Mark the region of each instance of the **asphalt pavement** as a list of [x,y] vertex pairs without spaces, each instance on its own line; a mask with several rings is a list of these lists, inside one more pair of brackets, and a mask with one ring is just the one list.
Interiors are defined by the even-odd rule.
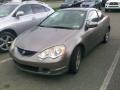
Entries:
[[108,44],[101,44],[97,46],[82,60],[79,72],[75,75],[71,75],[67,73],[64,74],[59,76],[49,76],[37,75],[21,71],[18,69],[16,67],[12,60],[10,58],[8,53],[0,54],[0,90],[120,90],[120,11],[116,11],[114,12],[106,13],[110,16],[111,22],[111,38]]

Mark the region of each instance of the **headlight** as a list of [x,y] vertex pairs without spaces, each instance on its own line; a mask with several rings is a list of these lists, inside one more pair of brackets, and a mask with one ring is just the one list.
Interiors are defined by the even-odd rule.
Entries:
[[42,59],[49,58],[53,58],[53,59],[63,55],[65,52],[65,46],[63,45],[59,45],[61,46],[57,46],[47,49],[39,54],[38,57],[40,57]]
[[16,38],[12,43],[10,47],[10,49],[14,49],[16,40]]

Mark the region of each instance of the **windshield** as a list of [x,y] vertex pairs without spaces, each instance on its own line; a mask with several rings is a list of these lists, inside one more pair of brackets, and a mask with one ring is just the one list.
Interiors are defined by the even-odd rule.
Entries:
[[46,19],[40,24],[40,26],[45,27],[57,28],[70,29],[78,29],[82,26],[85,16],[85,11],[75,10],[60,10],[62,11],[58,11],[54,13]]
[[18,5],[9,5],[5,4],[7,5],[1,5],[0,8],[0,17],[5,17],[9,15],[17,6]]

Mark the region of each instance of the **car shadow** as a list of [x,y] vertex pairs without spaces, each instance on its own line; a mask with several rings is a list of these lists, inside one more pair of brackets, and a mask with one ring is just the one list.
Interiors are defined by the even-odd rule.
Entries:
[[110,10],[106,13],[120,13],[120,10]]

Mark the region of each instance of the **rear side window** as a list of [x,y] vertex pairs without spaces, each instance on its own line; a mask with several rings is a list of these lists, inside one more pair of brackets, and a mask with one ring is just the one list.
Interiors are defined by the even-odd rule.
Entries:
[[49,10],[49,8],[45,7],[46,6],[40,5],[35,4],[33,5],[32,6],[33,13],[37,13],[50,11]]

